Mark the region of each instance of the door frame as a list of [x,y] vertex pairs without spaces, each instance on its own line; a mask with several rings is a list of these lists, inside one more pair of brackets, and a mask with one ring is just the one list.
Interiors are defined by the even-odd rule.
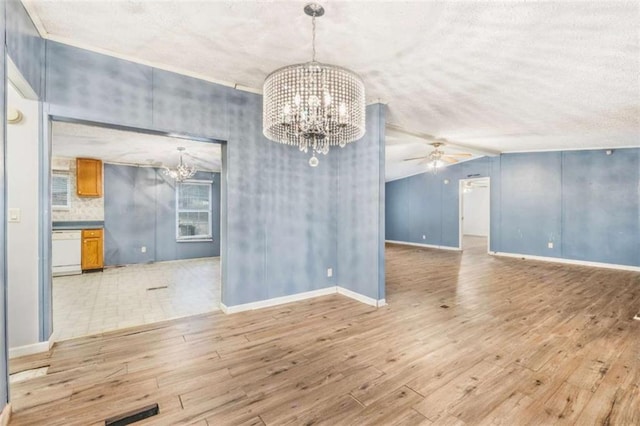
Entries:
[[487,240],[487,253],[490,253],[491,241],[491,178],[487,176],[488,177],[479,177],[463,179],[459,179],[459,198],[459,218],[458,222],[459,226],[459,243],[458,248],[462,251],[464,250],[463,243],[464,200],[464,187],[467,182],[480,181],[487,181],[487,189],[489,193],[489,203],[487,223],[488,227]]
[[222,153],[222,165],[220,187],[220,256],[221,260],[220,283],[220,300],[222,300],[222,292],[226,278],[226,273],[223,260],[223,248],[226,243],[226,234],[222,229],[227,214],[226,195],[226,145],[227,141],[210,137],[193,134],[169,132],[104,122],[81,119],[50,113],[47,103],[41,103],[41,133],[39,154],[40,158],[39,194],[40,202],[39,244],[40,260],[40,272],[39,276],[41,325],[40,330],[41,341],[48,341],[51,346],[57,339],[53,325],[53,289],[51,256],[52,250],[52,209],[51,205],[52,155],[52,130],[53,122],[62,122],[86,125],[159,136],[188,139],[200,142],[221,144]]

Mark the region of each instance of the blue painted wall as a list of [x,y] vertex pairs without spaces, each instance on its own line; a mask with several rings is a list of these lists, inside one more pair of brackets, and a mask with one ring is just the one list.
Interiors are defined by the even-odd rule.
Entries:
[[[153,168],[104,164],[105,242],[105,266],[122,265],[204,257],[220,256],[220,174],[199,172],[194,179],[213,180],[212,191],[213,212],[212,217],[213,242],[176,242],[175,183],[164,176],[160,170]],[[145,253],[140,252],[143,245],[148,249]]]
[[562,153],[562,256],[570,259],[587,260],[628,265],[640,265],[640,149],[616,149],[610,157],[601,151],[575,151]]
[[153,128],[152,91],[152,68],[146,66],[49,41],[46,41],[46,101],[49,105],[49,113],[58,116],[143,128]]
[[[7,308],[6,304],[7,290],[7,273],[6,214],[6,199],[7,201],[5,156],[6,148],[6,130],[5,126],[6,120],[2,119],[0,123],[0,412],[4,409],[8,401],[9,390],[8,385],[8,367]],[[6,117],[6,93],[7,89],[6,68],[6,45],[5,41],[6,17],[6,4],[3,0],[0,4],[0,76],[2,83],[0,87],[0,112],[2,118]]]
[[[484,177],[491,176],[493,184],[496,165],[499,158],[482,158],[446,168],[436,174],[426,173],[386,183],[386,239],[439,246],[457,247],[459,242],[459,225],[458,180],[470,177]],[[492,196],[492,207],[494,201]]]
[[291,147],[268,141],[262,134],[261,122],[262,112],[262,96],[236,90],[228,99],[229,132],[230,136],[227,146],[227,261],[226,267],[227,281],[238,285],[226,286],[222,302],[229,306],[324,288],[335,284],[332,278],[326,278],[326,267],[336,267],[335,247],[336,241],[335,197],[338,179],[332,172],[337,153],[320,157],[321,164],[315,169],[308,166],[308,156]]
[[237,90],[223,86],[174,73],[46,40],[46,101],[51,115],[145,129],[180,133],[223,140],[229,140],[227,98]]
[[226,96],[234,90],[227,87],[206,82],[194,78],[162,70],[152,69],[153,79],[153,126],[169,131],[195,134],[200,135],[215,135],[217,139],[228,140],[228,122]]
[[44,66],[45,42],[40,36],[35,26],[26,11],[21,1],[17,0],[7,0],[6,5],[7,22],[6,29],[6,40],[7,52],[16,66],[40,99],[42,99],[44,83]]
[[[500,225],[502,236],[498,251],[534,255],[561,257],[562,172],[561,164],[562,152],[548,152],[544,153],[503,155],[501,163],[502,191],[502,218]],[[550,241],[554,242],[554,249],[548,249],[547,245]]]
[[[226,217],[221,217],[223,287],[222,302],[230,306],[309,291],[335,285],[335,278],[326,277],[326,268],[342,269],[335,254],[338,246],[337,189],[340,180],[349,181],[351,172],[363,179],[380,179],[380,150],[376,147],[377,156],[364,156],[359,169],[344,168],[340,174],[336,174],[340,157],[350,151],[337,149],[323,159],[319,168],[311,169],[307,164],[308,156],[294,149],[268,141],[262,134],[262,97],[258,95],[116,59],[53,42],[47,42],[47,108],[50,115],[164,131],[175,131],[196,136],[227,140],[223,170],[226,183]],[[379,221],[365,223],[373,227],[365,244],[374,244],[378,259],[383,256],[378,249],[382,244]],[[381,216],[379,205],[368,204],[361,211],[371,208],[372,215]],[[379,204],[384,190],[378,184],[375,201]],[[375,116],[374,121],[380,125],[380,116]],[[378,278],[374,286],[383,285]]]
[[337,285],[377,300],[385,298],[384,257],[384,243],[383,239],[385,222],[384,215],[384,146],[385,124],[385,105],[375,104],[367,107],[366,135],[360,140],[347,146],[336,154],[338,183],[337,226]]
[[[610,157],[602,150],[507,154],[492,158],[483,158],[448,167],[437,175],[423,174],[387,183],[387,240],[393,240],[456,247],[459,241],[458,220],[458,179],[485,176],[491,177],[491,250],[495,251],[635,266],[640,265],[640,149],[615,149]],[[554,242],[554,248],[548,248],[548,242]],[[427,234],[427,240],[422,240],[422,234]]]

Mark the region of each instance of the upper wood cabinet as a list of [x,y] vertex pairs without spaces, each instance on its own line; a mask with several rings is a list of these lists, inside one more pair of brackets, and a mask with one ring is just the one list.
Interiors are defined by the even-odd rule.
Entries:
[[76,174],[77,180],[77,195],[80,197],[102,197],[102,161],[93,159],[77,158],[76,161],[77,170]]

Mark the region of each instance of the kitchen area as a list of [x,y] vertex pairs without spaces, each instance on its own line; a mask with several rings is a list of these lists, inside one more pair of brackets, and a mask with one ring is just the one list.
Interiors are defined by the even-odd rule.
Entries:
[[[219,145],[75,123],[52,122],[51,196],[51,216],[53,341],[66,340],[181,317],[218,310],[220,297],[220,149]],[[197,171],[190,181],[179,182],[166,171],[175,168],[178,162],[192,165]],[[185,200],[178,202],[178,194],[183,194]]]
[[84,272],[101,271],[104,266],[104,208],[103,185],[103,165],[101,160],[85,158],[53,158],[52,165],[52,272],[53,277],[80,274]]

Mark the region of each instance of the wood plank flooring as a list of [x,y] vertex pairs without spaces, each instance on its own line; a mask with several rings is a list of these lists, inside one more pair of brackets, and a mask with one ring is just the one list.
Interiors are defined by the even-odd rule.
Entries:
[[257,311],[228,315],[214,313],[58,343],[50,353],[11,361],[12,372],[48,365],[48,375],[12,385],[13,425],[99,425],[109,417],[157,402],[161,414],[138,424],[249,425],[412,425],[519,424],[640,425],[640,322],[631,319],[640,309],[640,273],[626,272],[493,257],[484,254],[486,247],[472,245],[463,253],[389,245],[387,249],[387,306],[376,310],[339,294]]

